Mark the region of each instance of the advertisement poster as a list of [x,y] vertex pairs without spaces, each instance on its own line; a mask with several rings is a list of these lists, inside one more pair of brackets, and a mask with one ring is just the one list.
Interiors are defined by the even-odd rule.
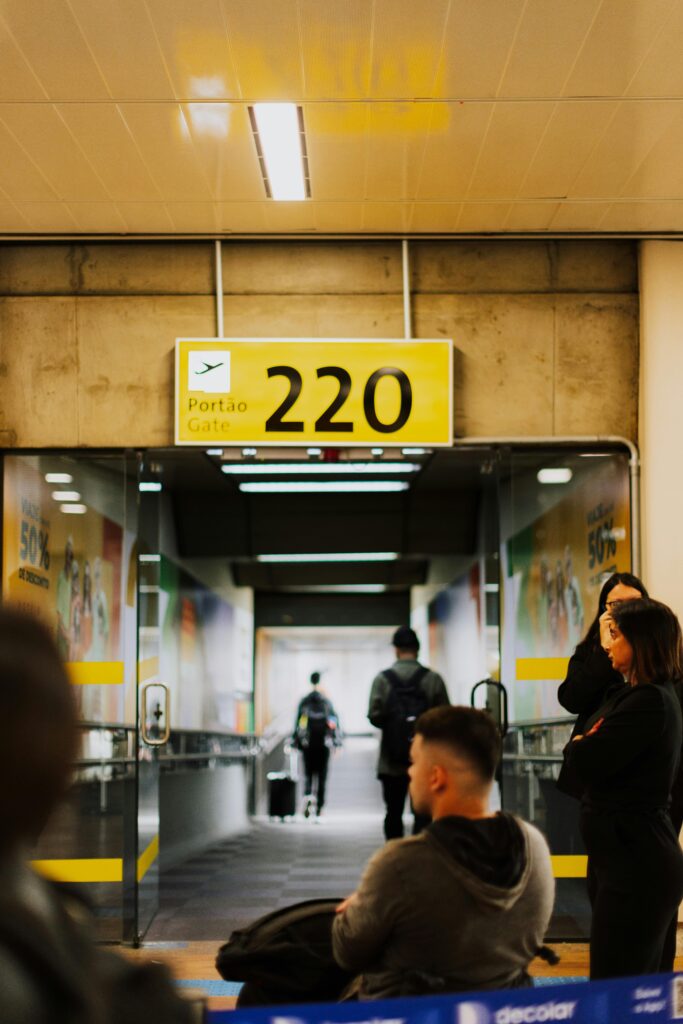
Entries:
[[235,659],[240,645],[239,626],[239,610],[181,570],[169,559],[161,557],[161,621],[162,625],[161,666],[163,677],[171,683],[172,721],[176,728],[195,729],[215,729],[246,733],[253,729],[252,694],[246,687],[247,681],[242,680]]
[[[3,599],[39,615],[51,629],[63,658],[77,667],[83,664],[121,662],[121,583],[123,532],[121,526],[99,512],[90,502],[81,514],[68,514],[60,510],[60,501],[53,497],[56,485],[48,483],[38,467],[39,460],[11,456],[5,457],[3,507]],[[97,490],[95,482],[91,481],[90,496]],[[93,665],[90,673],[94,680],[97,669]],[[79,694],[79,701],[83,713],[83,694]]]
[[[564,678],[567,661],[596,613],[599,593],[605,579],[615,571],[630,571],[629,477],[621,459],[605,457],[578,475],[556,503],[509,539],[502,550],[505,573],[503,661],[504,680],[514,700],[515,719],[528,720],[565,715],[556,698],[558,682]],[[516,510],[518,519],[524,517],[524,510]]]

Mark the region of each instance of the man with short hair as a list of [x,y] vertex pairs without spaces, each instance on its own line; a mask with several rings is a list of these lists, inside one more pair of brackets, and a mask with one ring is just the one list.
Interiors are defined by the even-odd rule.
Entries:
[[[409,753],[415,722],[421,713],[428,709],[450,703],[445,684],[440,674],[420,664],[418,660],[419,640],[413,629],[408,626],[401,626],[395,631],[392,640],[396,655],[396,663],[378,674],[373,681],[369,701],[368,718],[372,725],[382,730],[377,775],[381,783],[386,811],[384,822],[384,833],[387,840],[402,837],[404,833],[403,814],[408,787]],[[415,812],[414,808],[413,834],[418,834],[430,819]]]
[[421,834],[385,845],[369,862],[356,892],[339,905],[333,927],[334,958],[345,969],[358,973],[352,991],[361,998],[384,998],[428,993],[519,987],[531,984],[526,970],[542,943],[553,905],[554,883],[549,851],[544,838],[533,826],[511,815],[489,811],[489,797],[501,749],[499,732],[487,712],[463,707],[442,707],[426,712],[419,718],[411,750],[410,793],[416,811],[432,816],[432,822]]

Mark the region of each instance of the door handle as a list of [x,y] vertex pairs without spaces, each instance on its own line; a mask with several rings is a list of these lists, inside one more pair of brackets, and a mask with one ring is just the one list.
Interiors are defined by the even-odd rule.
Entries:
[[[169,690],[168,685],[158,682],[151,682],[143,686],[141,693],[141,711],[140,720],[141,736],[144,743],[149,746],[163,746],[168,740],[170,735]],[[150,694],[155,688],[163,692],[163,710],[157,696],[156,708],[149,710]],[[165,719],[163,727],[159,725],[161,718]],[[149,725],[152,719],[156,720],[156,725]],[[157,735],[152,735],[151,729],[154,729]]]

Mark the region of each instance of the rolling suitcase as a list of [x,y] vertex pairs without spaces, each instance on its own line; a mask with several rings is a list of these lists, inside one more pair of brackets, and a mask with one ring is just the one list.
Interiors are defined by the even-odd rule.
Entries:
[[279,817],[282,821],[286,817],[295,815],[296,809],[296,781],[290,774],[283,772],[269,772],[267,776],[268,788],[268,812],[270,817]]

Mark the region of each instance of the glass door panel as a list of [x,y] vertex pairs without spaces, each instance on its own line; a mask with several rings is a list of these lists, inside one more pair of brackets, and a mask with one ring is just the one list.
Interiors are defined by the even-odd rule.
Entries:
[[80,722],[81,746],[68,799],[54,812],[31,855],[42,872],[68,886],[84,887],[95,913],[97,938],[116,942],[130,936],[132,925],[132,890],[129,866],[134,857],[132,840],[135,805],[135,566],[130,562],[136,536],[136,491],[133,461],[126,456],[52,452],[6,454],[2,457],[3,521],[2,599],[31,611],[44,620],[53,633],[72,680]]
[[585,884],[586,857],[578,826],[579,803],[556,790],[556,782],[574,719],[558,703],[557,690],[566,673],[568,660],[595,615],[601,583],[614,571],[628,571],[631,566],[629,473],[627,454],[619,452],[528,448],[502,452],[500,466],[500,535],[502,634],[501,680],[508,691],[510,728],[505,741],[503,765],[503,807],[538,825],[550,844],[557,882],[556,903],[549,934],[556,939],[587,939],[590,926],[590,911]]

